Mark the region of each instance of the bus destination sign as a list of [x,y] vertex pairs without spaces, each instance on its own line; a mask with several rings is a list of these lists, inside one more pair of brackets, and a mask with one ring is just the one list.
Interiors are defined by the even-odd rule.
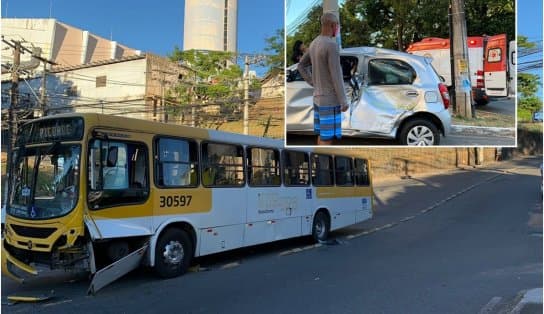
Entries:
[[44,120],[26,123],[23,127],[17,141],[18,145],[36,144],[41,143],[47,143],[57,141],[70,141],[81,140],[83,136],[83,118],[60,118],[58,119]]

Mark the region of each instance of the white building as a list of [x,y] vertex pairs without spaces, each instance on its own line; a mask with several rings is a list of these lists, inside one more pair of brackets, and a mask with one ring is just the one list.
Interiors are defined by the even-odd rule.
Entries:
[[183,50],[189,50],[193,49],[198,50],[224,51],[237,52],[237,0],[185,0],[184,33],[184,45]]
[[[97,112],[106,114],[121,115],[142,119],[163,121],[167,119],[161,101],[166,92],[180,82],[191,77],[191,70],[162,57],[151,54],[145,54],[104,61],[98,61],[70,67],[54,67],[46,74],[46,104],[47,114],[66,112]],[[40,111],[39,98],[43,77],[41,73],[38,77],[21,78],[19,85],[19,93],[21,97],[19,103],[19,108]],[[7,96],[11,87],[11,80],[4,80],[2,84],[2,106],[4,110],[10,106],[10,100]]]
[[[54,19],[10,18],[1,18],[1,32],[4,39],[8,41],[12,40],[21,41],[24,46],[28,48],[35,47],[41,48],[42,52],[41,56],[46,59],[50,60],[61,66],[73,66],[91,63],[99,61],[117,59],[142,54],[139,50],[130,48],[113,41],[108,40],[84,30],[62,23]],[[2,49],[1,55],[2,59],[2,64],[13,63],[13,51],[10,49]],[[29,53],[21,54],[21,62],[29,61],[31,57]],[[9,48],[3,42],[1,48]]]

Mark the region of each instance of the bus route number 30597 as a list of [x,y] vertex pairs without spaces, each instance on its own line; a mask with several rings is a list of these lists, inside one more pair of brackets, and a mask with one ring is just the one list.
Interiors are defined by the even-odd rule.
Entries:
[[183,207],[188,206],[191,204],[192,196],[190,195],[176,195],[172,196],[160,196],[160,202],[159,206],[162,207]]

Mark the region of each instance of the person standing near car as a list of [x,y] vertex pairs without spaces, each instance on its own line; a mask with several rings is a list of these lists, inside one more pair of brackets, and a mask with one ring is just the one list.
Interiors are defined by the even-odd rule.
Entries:
[[344,90],[342,69],[340,64],[339,47],[335,39],[336,34],[339,28],[339,21],[337,16],[329,12],[325,12],[321,18],[321,34],[312,41],[307,51],[300,60],[297,69],[306,82],[314,87],[313,97],[314,107],[314,131],[318,136],[317,145],[332,145],[335,139],[341,139],[341,112],[347,111],[349,107]]
[[293,53],[292,58],[293,64],[295,64],[299,62],[302,57],[306,52],[306,48],[304,44],[301,40],[297,40],[294,45],[293,48]]

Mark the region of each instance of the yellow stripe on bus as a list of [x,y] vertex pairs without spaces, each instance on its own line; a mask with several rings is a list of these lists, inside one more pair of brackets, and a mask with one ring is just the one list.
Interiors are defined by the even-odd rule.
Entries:
[[[212,208],[212,189],[204,188],[196,188],[192,189],[170,189],[156,190],[151,193],[148,201],[144,204],[136,205],[119,206],[89,211],[92,218],[97,220],[104,219],[112,219],[137,218],[158,215],[188,214],[195,213],[203,213],[210,212]],[[148,204],[152,202],[152,207]]]
[[327,199],[328,198],[356,197],[371,196],[372,192],[371,187],[339,187],[316,187],[316,194],[317,198]]

